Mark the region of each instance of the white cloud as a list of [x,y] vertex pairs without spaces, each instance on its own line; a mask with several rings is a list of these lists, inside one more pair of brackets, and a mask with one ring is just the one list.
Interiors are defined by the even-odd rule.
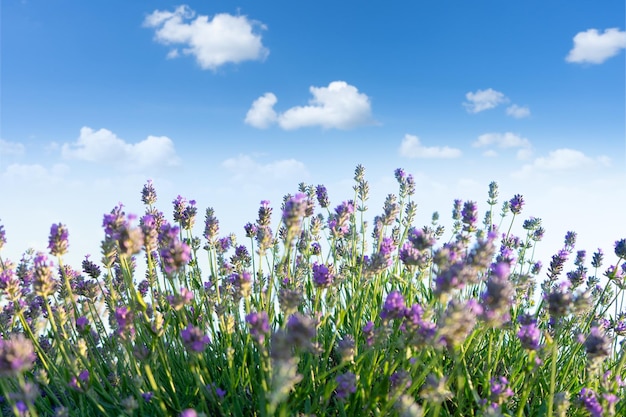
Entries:
[[[265,30],[265,26],[244,16],[239,15],[235,16],[224,13],[217,14],[211,19],[206,15],[198,15],[188,6],[183,5],[176,8],[174,12],[156,10],[145,18],[144,23],[146,27],[155,28],[155,41],[167,45],[178,44],[183,45],[182,54],[193,55],[201,68],[214,70],[227,63],[237,63],[248,60],[263,60],[268,56],[269,50],[263,46],[261,36],[256,30]],[[178,51],[174,49],[168,53],[168,58],[178,57]]]
[[488,150],[483,153],[483,156],[491,158],[491,157],[495,157],[499,154],[497,152],[492,149]]
[[221,165],[233,174],[233,180],[238,181],[244,180],[257,182],[270,181],[276,181],[297,178],[301,178],[309,175],[303,162],[293,159],[278,160],[265,164],[258,162],[251,156],[242,154],[234,158],[230,158],[222,162]]
[[530,143],[528,139],[524,138],[517,134],[510,132],[505,132],[504,134],[500,133],[487,133],[479,136],[477,142],[476,140],[473,144],[474,147],[483,147],[493,145],[495,145],[501,148],[526,147],[531,147]]
[[16,142],[11,142],[0,139],[0,156],[13,155],[21,155],[24,153],[25,149],[24,145],[20,143]]
[[179,57],[179,53],[178,49],[173,49],[169,51],[166,56],[167,59],[174,59],[178,57]]
[[401,144],[399,151],[400,155],[407,158],[456,158],[461,156],[461,151],[458,149],[446,146],[442,147],[435,146],[431,147],[423,146],[418,137],[414,135],[406,134]]
[[618,54],[620,50],[626,48],[626,31],[621,31],[617,28],[611,28],[605,30],[603,34],[599,34],[597,29],[589,29],[584,32],[580,32],[575,35],[573,39],[574,45],[565,59],[567,62],[578,63],[583,63],[600,64],[612,57]]
[[276,104],[277,100],[276,96],[272,93],[266,93],[253,102],[252,106],[246,115],[245,123],[257,128],[262,129],[266,128],[277,121],[277,115],[273,107]]
[[463,103],[469,113],[475,113],[494,108],[500,104],[508,102],[508,98],[502,93],[490,88],[486,90],[478,90],[475,92],[469,92],[465,95],[468,102]]
[[610,165],[610,158],[603,156],[592,158],[577,150],[566,148],[562,148],[551,152],[545,157],[539,157],[534,160],[533,163],[524,165],[519,171],[513,173],[513,176],[519,178],[526,178],[536,173],[553,173],[567,171],[571,171],[601,166],[606,166]]
[[515,104],[514,104],[506,108],[506,114],[513,117],[518,119],[523,118],[530,116],[530,109],[526,106],[519,106]]
[[33,182],[53,182],[60,179],[69,172],[69,167],[64,164],[55,164],[49,169],[39,164],[19,164],[15,163],[8,166],[5,172],[2,173],[2,177],[13,182],[15,181],[26,182],[30,184]]
[[164,136],[149,136],[142,141],[134,144],[126,142],[107,129],[94,130],[88,127],[83,127],[80,131],[80,135],[77,141],[71,144],[67,143],[63,144],[61,149],[62,155],[65,159],[75,159],[98,163],[115,165],[129,171],[137,171],[146,169],[176,166],[180,161],[176,154],[172,140]]
[[373,123],[370,100],[368,96],[359,92],[357,88],[342,81],[333,81],[326,87],[317,87],[311,86],[309,90],[313,96],[309,101],[309,105],[293,107],[278,115],[273,108],[277,100],[275,94],[267,93],[254,102],[246,117],[246,122],[254,127],[265,128],[275,121],[283,130],[292,130],[304,127],[319,126],[325,128],[348,129]]

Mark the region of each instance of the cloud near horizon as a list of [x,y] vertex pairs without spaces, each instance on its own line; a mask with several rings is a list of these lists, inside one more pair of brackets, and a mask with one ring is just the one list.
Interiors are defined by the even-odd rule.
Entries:
[[512,173],[513,177],[522,179],[530,177],[534,174],[540,174],[564,172],[570,172],[576,170],[605,166],[610,166],[611,162],[609,157],[605,156],[601,156],[593,158],[586,155],[582,152],[574,149],[562,148],[549,152],[548,156],[536,158],[532,163],[526,164],[518,171]]
[[118,137],[112,132],[106,129],[95,130],[84,126],[80,131],[80,135],[75,143],[64,143],[61,148],[61,153],[64,159],[72,159],[116,166],[127,171],[137,171],[155,169],[159,169],[163,167],[173,167],[178,165],[180,160],[176,153],[173,141],[165,136],[150,136],[138,143],[129,143]]
[[[532,147],[530,141],[526,138],[524,138],[517,134],[510,132],[506,132],[504,133],[487,133],[479,136],[477,140],[471,144],[474,147],[490,147],[495,146],[502,149],[513,148],[520,148],[517,153],[517,159],[528,159],[532,153]],[[492,149],[488,149],[484,154],[484,156],[493,157],[498,154]]]
[[319,87],[311,86],[309,90],[313,97],[307,106],[295,106],[282,113],[278,113],[274,110],[274,106],[277,102],[277,97],[272,93],[266,93],[254,101],[245,118],[245,123],[256,128],[264,129],[276,123],[284,130],[293,130],[305,127],[319,126],[326,129],[331,128],[345,130],[373,124],[370,99],[366,94],[359,92],[357,88],[343,81],[333,81],[326,87]]
[[569,52],[565,59],[569,63],[581,63],[600,64],[612,57],[617,55],[622,49],[626,49],[626,31],[621,31],[617,28],[608,28],[601,35],[597,29],[589,29],[586,31],[577,33],[573,38],[574,46]]
[[241,154],[236,157],[226,159],[220,165],[227,170],[234,176],[231,178],[235,181],[249,181],[258,182],[284,180],[288,179],[305,177],[309,175],[304,163],[293,158],[289,159],[278,160],[264,164],[258,161],[250,155]]
[[[187,5],[183,5],[176,8],[173,12],[156,10],[147,16],[143,23],[144,27],[155,28],[155,41],[165,45],[183,45],[182,54],[194,56],[201,68],[215,71],[219,67],[227,63],[238,63],[249,60],[263,60],[269,55],[269,51],[262,43],[262,39],[257,29],[266,30],[265,25],[249,19],[245,16],[223,13],[215,14],[211,20],[208,15],[199,15]],[[167,59],[174,59],[180,55],[178,49],[174,48],[167,53]]]
[[399,151],[400,156],[407,158],[456,158],[461,156],[462,152],[458,149],[445,146],[441,147],[437,146],[428,147],[423,145],[418,137],[414,135],[406,134],[400,146]]

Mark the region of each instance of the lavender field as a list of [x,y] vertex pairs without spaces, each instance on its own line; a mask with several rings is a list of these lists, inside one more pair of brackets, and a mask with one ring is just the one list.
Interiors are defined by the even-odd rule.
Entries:
[[[72,232],[62,223],[51,225],[48,248],[27,249],[21,259],[0,258],[0,390],[2,415],[27,416],[487,416],[622,416],[626,414],[626,315],[624,297],[626,270],[626,239],[617,235],[614,247],[588,252],[573,230],[564,237],[562,249],[550,259],[535,259],[534,252],[546,233],[539,218],[525,216],[523,195],[501,196],[495,181],[486,187],[487,212],[479,212],[477,202],[456,200],[440,212],[452,212],[453,228],[443,228],[436,212],[429,224],[414,224],[419,205],[413,176],[398,168],[394,173],[398,185],[368,224],[370,187],[363,166],[357,166],[354,175],[354,194],[331,199],[324,185],[302,184],[280,202],[261,201],[256,221],[241,225],[245,240],[219,228],[218,212],[181,195],[171,203],[158,201],[154,183],[148,180],[140,194],[146,212],[130,214],[120,205],[103,215],[101,253],[85,258],[80,266],[63,262],[68,251],[80,252],[82,248],[72,246]],[[20,231],[0,229],[0,251]],[[204,212],[204,225],[201,237],[192,232]],[[272,224],[272,212],[279,213],[279,222]]]

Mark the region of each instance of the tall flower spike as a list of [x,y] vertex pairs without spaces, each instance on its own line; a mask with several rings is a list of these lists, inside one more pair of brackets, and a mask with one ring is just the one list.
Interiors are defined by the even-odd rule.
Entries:
[[61,256],[67,253],[69,244],[68,239],[69,232],[66,226],[60,223],[51,225],[49,240],[48,249],[50,250],[50,254],[54,256]]

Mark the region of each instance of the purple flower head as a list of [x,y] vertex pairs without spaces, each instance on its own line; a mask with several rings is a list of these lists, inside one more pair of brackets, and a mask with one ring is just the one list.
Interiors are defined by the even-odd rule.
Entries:
[[463,208],[461,214],[462,216],[463,230],[470,233],[476,231],[476,226],[478,219],[478,213],[477,206],[476,202],[472,201],[468,201],[464,203]]
[[3,225],[0,224],[0,251],[7,242],[6,236],[6,232]]
[[151,206],[155,204],[157,200],[156,192],[151,179],[149,179],[143,188],[141,193],[142,197],[141,198],[143,203],[148,206]]
[[297,193],[295,196],[291,197],[285,201],[282,216],[282,220],[292,237],[300,229],[302,220],[306,214],[307,202],[308,198],[306,194],[302,193]]
[[110,213],[104,215],[103,220],[103,229],[104,227],[106,237],[112,238],[115,234],[126,221],[125,218],[125,212],[121,210],[123,209],[123,204],[119,202],[119,205],[112,209]]
[[463,343],[468,336],[473,330],[476,324],[478,315],[482,314],[483,310],[479,303],[474,299],[470,299],[466,301],[453,300],[449,302],[447,307],[441,318],[438,322],[438,334],[442,342],[449,347]]
[[172,202],[174,208],[173,211],[173,215],[174,221],[178,222],[180,223],[183,217],[183,212],[184,212],[187,201],[184,197],[178,195]]
[[352,393],[356,392],[356,375],[351,372],[346,372],[346,373],[338,375],[335,379],[338,385],[335,391],[337,397],[342,400],[348,397]]
[[186,288],[182,287],[181,286],[179,294],[171,295],[167,296],[167,299],[170,305],[175,311],[179,311],[186,305],[190,304],[194,297],[193,292]]
[[141,394],[141,395],[145,402],[150,402],[154,395],[154,393],[150,391],[149,392],[145,392]]
[[33,289],[35,294],[45,298],[51,295],[56,291],[57,283],[53,276],[53,264],[49,262],[43,253],[37,253],[33,261]]
[[133,325],[134,313],[126,306],[122,306],[115,309],[115,318],[118,326],[116,332],[120,336],[124,339],[128,338],[132,339],[135,334],[135,329]]
[[220,399],[224,398],[227,392],[219,387],[214,383],[212,383],[206,386],[206,387],[208,391],[212,394],[216,395]]
[[592,417],[603,417],[603,409],[601,405],[598,400],[596,393],[592,389],[584,388],[580,391],[579,399],[584,407],[585,407]]
[[504,377],[500,377],[496,379],[492,378],[490,381],[490,399],[492,404],[496,404],[501,405],[514,395],[514,392],[508,387],[509,381]]
[[258,229],[256,225],[251,223],[247,223],[244,227],[244,230],[246,234],[246,237],[250,238],[254,238],[256,236],[257,232]]
[[309,349],[313,347],[312,340],[315,336],[317,323],[313,318],[304,315],[300,313],[295,313],[290,316],[287,322],[288,338],[292,345]]
[[314,255],[320,255],[321,253],[321,246],[318,242],[315,242],[311,243],[311,254]]
[[516,194],[509,202],[509,207],[511,212],[515,215],[516,215],[520,214],[524,204],[524,200],[522,195],[518,194]]
[[230,275],[229,280],[233,286],[236,293],[239,298],[243,297],[247,297],[250,293],[252,288],[252,277],[250,273],[246,271],[237,272]]
[[421,229],[416,229],[415,227],[411,227],[408,233],[407,238],[414,247],[419,250],[424,250],[432,248],[436,242],[436,238],[430,233],[428,233]]
[[568,231],[565,236],[564,243],[565,248],[568,252],[572,251],[576,243],[577,236],[576,232],[570,231]]
[[315,286],[322,288],[328,287],[332,284],[334,279],[334,275],[332,265],[329,267],[324,264],[320,264],[315,262],[312,267],[313,275],[313,279]]
[[626,239],[622,239],[615,242],[615,255],[622,259],[626,259]]
[[249,326],[251,335],[259,344],[263,344],[265,337],[269,334],[270,330],[268,314],[264,311],[262,311],[257,313],[255,312],[246,315],[245,319]]
[[599,268],[602,266],[604,254],[602,250],[603,249],[598,248],[598,249],[593,255],[592,259],[591,266],[595,268]]
[[354,204],[352,200],[338,205],[335,209],[335,213],[330,216],[328,220],[328,225],[330,230],[333,237],[339,238],[343,236],[348,233],[349,229],[349,224],[350,216],[354,211]]
[[262,227],[265,226],[270,226],[271,220],[272,208],[268,205],[271,203],[267,200],[262,200],[260,203],[261,207],[259,208],[258,215],[258,219],[257,224]]
[[162,225],[159,235],[160,250],[159,253],[162,265],[166,273],[169,274],[174,273],[187,264],[191,257],[191,248],[185,243],[180,241],[179,236],[179,228],[165,223],[167,224]]
[[566,316],[571,310],[573,302],[573,297],[570,289],[570,282],[563,282],[553,288],[545,297],[548,303],[548,307],[551,318],[556,319]]
[[537,327],[536,320],[530,316],[520,316],[518,320],[520,321],[521,325],[520,329],[517,334],[517,336],[523,348],[530,350],[537,350],[539,347],[539,343],[541,335],[541,330]]
[[382,310],[380,314],[380,317],[385,320],[389,320],[403,317],[406,309],[404,298],[399,291],[393,291],[389,293],[386,299]]
[[374,341],[374,324],[372,321],[368,321],[362,329],[363,336],[365,337],[367,345],[371,347]]
[[601,328],[595,326],[590,328],[590,333],[584,342],[585,347],[587,355],[590,360],[603,359],[610,355],[611,351],[611,341],[609,338]]
[[181,337],[183,341],[185,347],[188,351],[197,353],[202,352],[205,348],[210,342],[210,338],[205,334],[197,327],[189,325],[181,331]]
[[322,185],[318,185],[316,188],[316,194],[318,202],[320,206],[320,207],[325,208],[329,207],[330,203],[328,193],[326,187]]
[[140,227],[143,234],[144,241],[143,242],[146,252],[151,252],[157,249],[158,243],[158,233],[157,224],[155,218],[152,214],[147,214],[140,218]]
[[195,409],[189,408],[184,410],[179,414],[179,417],[197,417],[198,415],[197,411]]
[[29,339],[25,338],[23,334],[11,334],[8,340],[4,340],[0,338],[0,376],[14,376],[19,374],[32,368],[34,362],[36,357],[32,343]]
[[60,223],[56,224],[52,224],[50,231],[48,249],[50,250],[50,254],[54,256],[61,256],[67,253],[69,244],[68,239],[69,232],[66,226]]
[[88,319],[84,316],[81,316],[76,319],[76,329],[77,329],[79,333],[83,333],[87,330],[88,330],[89,323]]

